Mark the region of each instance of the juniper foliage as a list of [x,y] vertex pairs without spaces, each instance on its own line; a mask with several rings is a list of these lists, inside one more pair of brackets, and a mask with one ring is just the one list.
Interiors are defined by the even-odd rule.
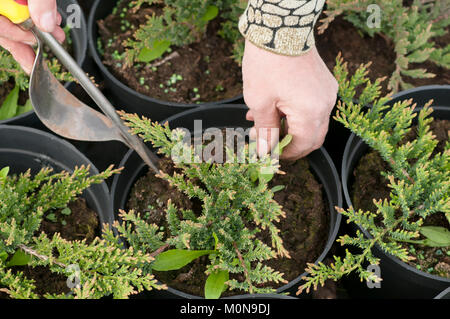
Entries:
[[[347,248],[345,257],[334,257],[334,262],[328,266],[322,263],[308,265],[307,272],[309,273],[299,291],[314,289],[329,279],[336,280],[354,271],[358,273],[361,279],[378,282],[382,279],[364,267],[365,263],[372,264],[379,264],[379,259],[373,255],[372,248],[376,245],[384,251],[405,262],[414,259],[400,243],[417,240],[421,235],[424,220],[434,214],[445,214],[449,219],[450,215],[450,144],[448,140],[444,151],[432,156],[438,142],[430,130],[432,108],[427,104],[418,113],[414,112],[415,104],[410,100],[398,101],[391,107],[386,104],[390,96],[380,97],[380,79],[372,83],[368,78],[368,65],[361,65],[355,73],[349,77],[347,66],[339,56],[334,72],[339,84],[339,94],[343,100],[338,105],[338,111],[335,119],[358,136],[373,149],[377,151],[389,166],[389,170],[380,174],[389,180],[390,198],[383,200],[373,200],[377,211],[368,211],[356,210],[352,207],[347,209],[335,208],[347,218],[349,223],[354,223],[368,231],[371,237],[367,238],[358,230],[354,238],[346,234],[338,239],[340,244],[359,248],[360,253],[351,253]],[[417,118],[416,138],[410,142],[404,142],[405,135],[411,131],[413,118]],[[361,90],[359,101],[355,102],[356,91]]]
[[[9,52],[1,48],[0,49],[0,85],[9,81],[14,81],[14,83],[18,85],[21,90],[24,91],[28,89],[29,81],[29,77]],[[49,68],[52,72],[57,78],[58,80],[66,82],[72,81],[74,79],[66,72],[62,71],[62,67],[56,59],[52,59],[48,61]]]
[[[185,132],[179,129],[171,130],[167,123],[162,125],[134,115],[122,113],[123,118],[134,134],[139,134],[146,142],[151,142],[161,155],[170,158],[174,149],[182,149],[183,161],[176,157],[174,163],[176,170],[170,175],[161,171],[158,175],[190,198],[200,200],[202,204],[201,212],[195,212],[177,207],[169,201],[166,216],[171,235],[163,241],[161,235],[155,236],[158,226],[145,224],[134,212],[122,213],[123,228],[136,234],[130,242],[131,246],[149,253],[168,246],[178,250],[215,251],[209,255],[209,263],[206,270],[207,275],[219,272],[240,275],[226,281],[227,288],[254,293],[274,292],[272,288],[262,288],[261,284],[285,282],[283,274],[263,264],[264,261],[279,257],[290,257],[284,246],[275,223],[281,220],[285,215],[280,206],[273,198],[273,193],[267,184],[273,174],[280,171],[278,161],[268,156],[258,160],[247,144],[244,153],[246,157],[245,163],[232,151],[228,150],[229,160],[223,164],[201,161],[195,154],[194,148],[189,144],[184,143]],[[256,235],[264,231],[270,233],[271,243],[267,244],[261,241]]]
[[[404,77],[419,78],[431,78],[435,76],[424,68],[419,68],[413,64],[431,61],[444,68],[450,68],[450,44],[442,48],[437,48],[434,41],[438,38],[447,34],[450,23],[450,3],[445,0],[412,0],[410,5],[401,0],[329,0],[324,13],[326,17],[320,21],[323,23],[319,26],[319,33],[323,32],[336,17],[342,15],[356,27],[365,33],[371,36],[378,34],[385,38],[393,48],[396,56],[395,63],[396,67],[390,77],[388,88],[394,93],[402,89],[407,89],[412,86]],[[376,4],[380,9],[380,27],[367,22],[374,22],[370,16],[377,13],[367,8]]]
[[[95,238],[93,242],[64,240],[57,232],[51,239],[44,232],[38,233],[44,214],[51,210],[65,207],[91,185],[100,183],[112,175],[121,171],[110,168],[98,175],[89,176],[89,166],[76,168],[71,174],[66,172],[54,173],[48,168],[44,168],[34,176],[28,171],[18,176],[5,176],[5,169],[0,172],[0,291],[7,294],[12,298],[99,298],[111,295],[116,298],[124,298],[144,289],[161,288],[150,274],[144,274],[140,266],[152,260],[151,256],[131,248],[125,249],[119,237],[127,235],[120,232],[116,234],[105,224],[103,239]],[[31,259],[25,264],[29,267],[46,266],[49,272],[66,276],[70,281],[76,277],[79,281],[75,281],[70,294],[46,294],[42,296],[37,294],[34,280],[27,278],[22,271],[15,271],[7,264],[18,251],[25,253]],[[74,273],[75,266],[79,269]]]

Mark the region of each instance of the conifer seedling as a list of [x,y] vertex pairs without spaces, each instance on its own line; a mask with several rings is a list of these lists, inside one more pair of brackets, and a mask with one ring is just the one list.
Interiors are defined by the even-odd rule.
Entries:
[[[432,110],[430,101],[419,112],[414,112],[415,106],[411,100],[398,101],[391,106],[386,104],[391,96],[380,97],[382,78],[373,83],[367,78],[369,64],[361,65],[353,75],[349,76],[347,65],[339,55],[334,74],[339,83],[339,94],[341,98],[335,119],[363,140],[371,149],[376,150],[389,166],[388,170],[380,173],[389,181],[390,195],[386,200],[373,200],[377,210],[369,211],[357,210],[352,207],[345,209],[336,206],[337,211],[347,217],[348,223],[354,223],[367,231],[371,237],[367,238],[359,229],[355,236],[343,235],[337,240],[341,245],[357,247],[360,253],[352,253],[347,249],[343,258],[335,256],[332,265],[321,263],[308,265],[305,282],[300,288],[298,293],[316,288],[327,280],[337,280],[355,271],[363,281],[379,282],[383,279],[365,268],[366,264],[378,265],[381,260],[372,254],[375,244],[383,251],[396,257],[404,263],[422,257],[410,255],[417,250],[407,249],[405,243],[411,243],[436,247],[450,247],[450,231],[442,226],[423,226],[424,220],[435,214],[442,214],[449,218],[450,210],[450,141],[446,142],[444,151],[431,156],[438,143],[430,128]],[[412,141],[404,143],[405,135],[412,130],[413,119],[417,119],[416,138]],[[356,91],[362,91],[356,100]]]

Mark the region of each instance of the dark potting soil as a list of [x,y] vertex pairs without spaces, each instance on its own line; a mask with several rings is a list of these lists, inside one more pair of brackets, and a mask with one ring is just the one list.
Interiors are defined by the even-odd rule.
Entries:
[[[240,66],[231,58],[232,52],[232,44],[219,36],[216,32],[219,30],[221,21],[217,19],[210,23],[205,36],[200,42],[182,47],[173,47],[171,53],[165,53],[160,59],[147,63],[135,62],[133,66],[127,66],[124,60],[117,59],[118,55],[124,54],[125,48],[123,44],[124,40],[132,39],[136,28],[145,23],[148,16],[161,14],[161,7],[157,5],[144,5],[135,13],[128,9],[129,0],[120,3],[116,14],[111,14],[103,20],[98,21],[99,31],[103,52],[103,62],[118,79],[129,87],[142,94],[158,99],[172,102],[193,104],[197,103],[212,102],[235,97],[242,94],[242,76]],[[156,67],[152,68],[153,64],[163,60],[171,54],[179,55]],[[128,21],[132,26],[125,31],[121,30],[122,20]],[[181,76],[176,82],[169,85],[171,77]],[[119,16],[123,8],[127,8],[124,19]]]
[[[46,213],[37,234],[45,232],[50,239],[56,233],[60,233],[62,238],[69,240],[81,240],[86,239],[88,243],[92,242],[94,238],[100,234],[100,225],[97,214],[87,206],[85,199],[79,198],[67,205],[71,212],[69,216],[61,213],[61,209]],[[54,294],[70,293],[70,289],[67,286],[67,277],[59,274],[52,273],[48,267],[35,267],[21,266],[19,267],[12,267],[12,272],[23,272],[28,279],[34,279],[36,288],[35,291],[41,298],[47,293]],[[52,214],[57,218],[57,221],[51,221],[46,217]],[[7,297],[5,293],[0,292],[0,299]]]
[[[331,72],[335,65],[336,57],[340,51],[345,62],[348,62],[349,73],[353,74],[356,69],[363,63],[372,62],[368,76],[372,82],[378,78],[388,77],[382,84],[382,94],[388,94],[387,86],[390,75],[395,71],[395,61],[396,57],[393,44],[381,36],[376,34],[372,37],[365,35],[342,17],[342,16],[338,16],[322,34],[316,34],[316,45],[320,54]],[[412,84],[415,87],[434,84],[450,84],[450,70],[438,66],[432,62],[428,61],[423,63],[412,63],[410,68],[424,68],[436,75],[434,78],[422,79],[416,79],[408,77],[404,77],[405,82]],[[450,41],[450,33],[442,37],[431,39],[436,43],[435,48],[444,48]],[[322,13],[322,17],[326,16]]]
[[[389,76],[395,69],[395,53],[392,48],[388,46],[387,42],[379,35],[372,37],[364,35],[349,22],[344,20],[340,15],[328,27],[323,34],[316,34],[316,46],[320,55],[331,72],[336,64],[336,57],[341,52],[344,61],[348,63],[349,74],[353,74],[360,65],[371,61],[372,64],[368,75],[372,81],[382,77]],[[387,88],[387,80],[382,83],[384,93],[388,93]],[[326,16],[322,13],[322,17]]]
[[[284,279],[290,281],[302,274],[308,262],[314,262],[322,252],[328,236],[328,211],[321,186],[310,171],[308,162],[304,158],[294,163],[282,162],[280,167],[287,175],[276,175],[270,186],[285,185],[284,189],[275,193],[274,199],[283,207],[286,217],[277,225],[281,232],[281,236],[284,242],[284,247],[289,251],[291,258],[275,259],[265,264],[284,274]],[[183,194],[169,185],[166,181],[153,176],[149,173],[138,180],[132,189],[127,207],[141,213],[148,222],[163,226],[167,237],[169,233],[167,226],[165,210],[169,199],[179,207],[199,212],[201,208],[201,202],[192,202]],[[206,266],[209,261],[207,257],[201,257],[178,271],[160,272],[154,272],[156,278],[170,287],[187,293],[199,296],[204,296],[204,285],[207,278],[205,274]],[[269,233],[264,233],[257,234],[266,244],[271,245]],[[173,171],[171,161],[164,160],[163,170]],[[223,296],[238,294],[241,291],[226,291]],[[243,275],[233,277],[240,281],[245,281]],[[283,284],[279,284],[276,288]]]
[[[353,195],[352,199],[355,209],[361,209],[367,211],[376,211],[376,207],[373,203],[373,199],[388,199],[390,192],[388,185],[388,180],[379,173],[389,171],[389,166],[376,151],[370,151],[361,158],[354,171]],[[449,247],[429,247],[422,245],[404,243],[403,246],[408,249],[411,256],[416,256],[415,260],[408,262],[412,266],[429,273],[440,276],[450,278],[450,256],[446,254],[450,251]],[[445,143],[449,140],[450,121],[444,120],[434,120],[431,124],[431,130],[436,137],[439,143],[435,150],[434,154],[444,151]],[[429,226],[441,226],[450,229],[450,226],[443,213],[436,213],[424,220],[424,225]],[[409,141],[415,138],[415,132],[413,128],[404,140]]]
[[[56,233],[60,233],[62,238],[72,241],[75,240],[81,240],[85,239],[89,243],[93,241],[95,237],[100,234],[100,226],[97,213],[88,207],[84,198],[80,198],[68,204],[70,211],[70,215],[65,215],[60,212],[63,210],[58,210],[52,213],[56,216],[57,221],[52,221],[45,217],[42,222],[39,232],[45,232],[50,238]],[[45,215],[48,216],[49,212]]]

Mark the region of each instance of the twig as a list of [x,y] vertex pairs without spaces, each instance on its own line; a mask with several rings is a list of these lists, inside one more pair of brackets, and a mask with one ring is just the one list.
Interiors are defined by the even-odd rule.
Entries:
[[166,244],[162,246],[152,253],[149,255],[154,258],[161,253],[170,246],[168,245],[170,244]]
[[[48,256],[41,255],[35,251],[28,247],[22,244],[21,243],[18,247],[21,249],[26,253],[33,256],[38,257],[36,258],[46,261],[50,260]],[[64,264],[57,261],[52,262],[61,267],[66,268],[68,267]]]
[[239,250],[238,249],[236,242],[233,242],[233,245],[240,261],[244,269],[244,273],[246,278],[246,280],[249,285],[249,291],[251,295],[253,292],[253,287],[250,280],[248,272],[246,268],[245,263],[241,254]]
[[151,68],[153,67],[157,67],[175,58],[181,57],[177,51],[175,51],[163,59],[159,61],[149,65],[147,66]]
[[18,74],[22,72],[22,71],[14,69],[4,68],[0,68],[1,73],[2,72],[13,73]]

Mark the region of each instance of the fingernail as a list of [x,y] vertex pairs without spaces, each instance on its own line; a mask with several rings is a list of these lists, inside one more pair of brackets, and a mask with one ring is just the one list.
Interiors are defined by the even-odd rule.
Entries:
[[33,46],[36,44],[36,41],[25,41],[24,43],[28,45]]
[[60,26],[62,22],[62,17],[59,13],[57,16],[57,25]]
[[266,140],[264,139],[258,139],[257,145],[258,147],[258,156],[261,157],[262,157],[267,154],[269,150],[268,148],[268,144]]
[[42,15],[40,19],[40,25],[43,30],[44,31],[49,33],[54,31],[54,30],[56,26],[56,17],[54,12],[47,12],[43,14]]

